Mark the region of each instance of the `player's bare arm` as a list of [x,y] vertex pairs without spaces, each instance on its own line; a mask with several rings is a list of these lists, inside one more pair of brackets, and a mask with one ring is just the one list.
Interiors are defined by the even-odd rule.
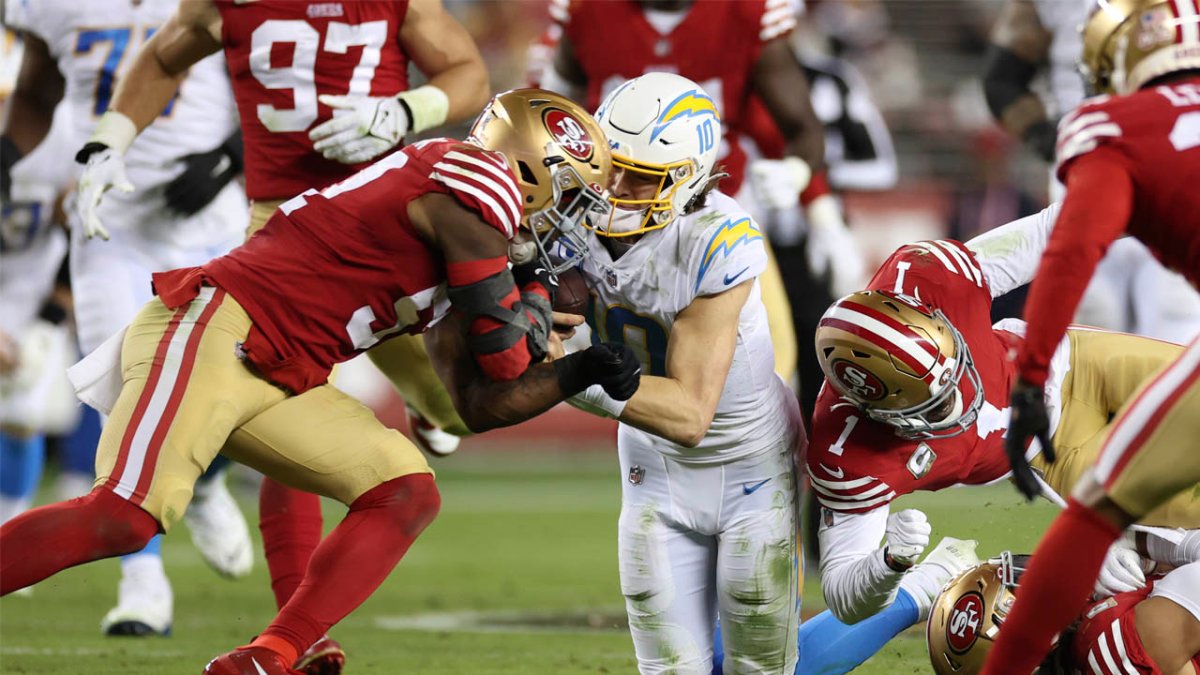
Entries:
[[1014,136],[1025,140],[1030,147],[1047,161],[1052,161],[1054,154],[1055,129],[1040,98],[1030,88],[1030,84],[1039,66],[1046,61],[1053,36],[1041,23],[1032,0],[1009,0],[1005,4],[993,29],[992,46],[984,79],[984,90],[988,105],[994,117]]
[[734,355],[740,313],[749,296],[754,281],[748,281],[719,294],[697,298],[677,316],[668,342],[665,377],[644,377],[640,388],[621,413],[620,421],[688,447],[694,447],[702,441],[712,422]]
[[814,173],[824,168],[824,130],[812,107],[807,78],[793,54],[786,38],[778,38],[764,45],[751,75],[753,89],[763,101],[785,140],[785,155],[800,157]]
[[400,42],[414,64],[429,80],[428,84],[443,91],[449,103],[444,120],[454,122],[473,116],[486,104],[491,94],[486,67],[474,41],[464,27],[445,10],[440,0],[417,0],[410,3],[400,34]]
[[24,49],[20,72],[14,89],[5,106],[7,111],[3,125],[3,160],[6,178],[8,168],[18,159],[34,150],[49,132],[54,110],[63,95],[65,81],[45,42],[31,33],[23,32]]
[[1191,612],[1167,597],[1150,597],[1135,607],[1135,624],[1145,650],[1162,672],[1181,675],[1193,675],[1196,671],[1191,662],[1195,654],[1200,653],[1200,623]]
[[161,113],[175,93],[192,65],[221,49],[220,31],[221,21],[219,13],[211,0],[191,0],[180,3],[177,13],[160,28],[137,55],[130,69],[119,81],[109,110],[119,112],[132,121],[138,133],[150,125]]

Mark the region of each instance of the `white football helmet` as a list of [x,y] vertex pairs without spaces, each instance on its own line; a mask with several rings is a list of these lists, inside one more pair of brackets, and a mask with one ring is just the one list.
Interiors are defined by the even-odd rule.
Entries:
[[610,214],[592,225],[597,235],[611,237],[628,237],[664,227],[687,210],[689,205],[708,185],[721,140],[721,121],[715,102],[697,83],[676,74],[654,72],[629,80],[611,93],[596,112],[596,120],[609,139],[614,165],[613,187],[628,172],[658,179],[657,190],[648,198],[630,199],[611,195],[609,199],[614,206]]

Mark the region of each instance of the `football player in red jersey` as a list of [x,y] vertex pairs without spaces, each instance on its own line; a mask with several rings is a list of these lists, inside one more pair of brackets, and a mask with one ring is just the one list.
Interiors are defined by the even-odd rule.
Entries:
[[[820,529],[822,586],[827,604],[839,620],[853,624],[884,613],[891,635],[923,618],[944,581],[973,561],[973,545],[949,539],[914,568],[929,542],[931,529],[924,514],[914,509],[891,514],[890,502],[914,490],[936,490],[959,484],[985,484],[1004,478],[1009,472],[1003,440],[1008,427],[1007,403],[1016,368],[1007,357],[1023,340],[1024,325],[1018,320],[991,324],[992,299],[1030,281],[1059,208],[1055,206],[963,243],[947,240],[920,242],[902,247],[881,266],[865,291],[840,299],[824,314],[816,335],[817,353],[829,384],[819,394],[807,459],[808,476],[822,508]],[[1047,398],[1054,411],[1054,438],[1063,455],[1057,465],[1034,459],[1044,473],[1048,497],[1067,493],[1085,466],[1093,460],[1109,418],[1155,370],[1179,354],[1180,346],[1135,336],[1087,329],[1071,330],[1055,355]],[[1145,520],[1151,525],[1200,529],[1200,500],[1182,495]],[[1131,588],[1142,580],[1140,570],[1131,569],[1126,551],[1114,548],[1106,579],[1116,591]]]
[[[1086,672],[1095,675],[1194,675],[1200,672],[1200,561],[1184,557],[1175,565],[1157,565],[1156,575],[1141,588],[1097,599],[1083,611],[1074,625],[1058,637],[1053,654],[1038,667],[1042,675],[1063,675]],[[940,675],[975,675],[982,667],[997,638],[1007,628],[1015,598],[1029,594],[1022,583],[1029,556],[1004,554],[966,571],[947,584],[936,601],[925,633],[934,672]]]
[[[249,233],[256,232],[283,201],[309,188],[319,189],[355,174],[367,161],[393,149],[406,135],[474,115],[490,96],[485,66],[469,35],[441,6],[440,0],[327,2],[188,0],[140,53],[119,86],[93,140],[104,146],[80,154],[89,164],[83,176],[85,220],[96,224],[95,205],[103,192],[125,175],[121,157],[131,138],[148,124],[151,101],[173,94],[183,73],[204,56],[223,49],[230,71],[245,144],[246,191],[252,202]],[[368,354],[396,385],[409,407],[415,440],[428,450],[442,455],[457,448],[458,436],[468,433],[432,368],[419,337],[400,336]],[[268,479],[262,485],[259,522],[278,607],[282,607],[300,582],[323,528],[319,501]],[[409,63],[428,77],[428,84],[409,91]],[[326,661],[343,658],[336,645],[323,640]]]
[[[196,478],[220,451],[296,488],[336,498],[350,507],[346,518],[315,550],[303,581],[273,622],[253,643],[213,660],[205,671],[214,675],[289,675],[298,656],[375,590],[438,510],[440,499],[424,456],[398,432],[385,428],[369,410],[327,383],[332,366],[397,335],[429,331],[433,357],[465,422],[476,432],[527,419],[595,383],[622,401],[636,391],[640,369],[628,347],[602,345],[549,362],[552,280],[544,250],[549,241],[566,237],[583,253],[583,220],[608,208],[602,189],[609,179],[611,160],[603,132],[582,108],[548,91],[524,90],[499,95],[484,111],[467,142],[436,138],[406,148],[321,191],[309,190],[286,202],[248,243],[204,265],[154,275],[157,294],[124,333],[81,363],[76,382],[106,382],[88,397],[111,414],[97,453],[98,486],[86,497],[29,511],[0,528],[0,546],[25,553],[2,559],[0,593],[6,594],[77,564],[138,549],[155,533],[167,530],[184,510]],[[508,271],[510,247],[529,244],[539,252],[535,260]]]
[[[1097,5],[1084,28],[1083,67],[1094,91],[1110,91],[1115,95],[1087,101],[1060,123],[1057,149],[1059,178],[1067,185],[1067,195],[1026,305],[1030,331],[1017,362],[1020,378],[1012,394],[1013,422],[1007,446],[1018,487],[1027,495],[1035,491],[1033,474],[1022,451],[1028,438],[1037,436],[1046,447],[1048,422],[1042,394],[1053,347],[1058,342],[1100,257],[1115,238],[1127,233],[1139,239],[1166,265],[1200,288],[1200,12],[1195,0],[1110,0]],[[1119,413],[1097,459],[1035,552],[1024,584],[1031,600],[1018,599],[1008,626],[989,658],[985,673],[1029,672],[1045,654],[1052,638],[1081,608],[1107,548],[1124,528],[1181,492],[1195,494],[1200,483],[1200,463],[1193,448],[1200,433],[1200,340],[1195,342],[1140,390]],[[1064,559],[1073,560],[1068,573],[1058,563]]]

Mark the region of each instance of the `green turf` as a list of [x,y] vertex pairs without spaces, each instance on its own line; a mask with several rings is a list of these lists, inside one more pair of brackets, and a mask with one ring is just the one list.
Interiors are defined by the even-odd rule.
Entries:
[[[547,454],[475,451],[437,464],[444,505],[440,516],[375,596],[334,630],[350,654],[349,674],[566,674],[636,672],[630,639],[616,624],[623,613],[616,570],[615,531],[620,487],[615,458],[605,453]],[[270,621],[274,607],[262,558],[249,578],[234,582],[219,579],[205,567],[182,528],[167,538],[163,553],[176,590],[175,629],[171,638],[144,640],[102,638],[98,630],[99,619],[115,600],[117,562],[105,561],[64,573],[36,587],[32,597],[0,599],[0,673],[160,675],[198,674],[208,659],[247,640]],[[935,534],[979,538],[981,554],[990,555],[1005,547],[1028,551],[1053,514],[1051,506],[1023,507],[1012,489],[1005,485],[904,498],[900,506],[925,509],[934,525]],[[929,672],[921,634],[910,630],[857,672],[882,674]],[[814,574],[810,574],[806,591],[806,615],[822,605]],[[327,522],[337,521],[344,509],[333,504],[326,510]]]

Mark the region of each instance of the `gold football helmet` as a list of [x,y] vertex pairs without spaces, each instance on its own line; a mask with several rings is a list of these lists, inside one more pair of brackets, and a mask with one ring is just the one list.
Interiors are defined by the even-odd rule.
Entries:
[[972,675],[980,671],[993,644],[1015,601],[1015,589],[1029,557],[1005,551],[998,557],[964,571],[948,582],[934,602],[927,624],[927,645],[934,671],[940,675]]
[[[1097,0],[1082,30],[1084,46],[1080,64],[1080,69],[1090,94],[1127,94],[1137,89],[1150,80],[1175,71],[1200,68],[1200,13],[1183,11],[1175,0]],[[1184,4],[1194,0],[1178,0]]]
[[[611,208],[605,195],[612,169],[612,159],[605,135],[590,114],[569,99],[553,92],[537,89],[519,89],[501,93],[494,97],[471,127],[468,140],[480,146],[504,154],[519,183],[523,208],[522,224],[529,229],[541,260],[555,274],[576,264],[587,248],[586,227],[588,219],[606,215]],[[552,247],[556,256],[549,255]]]
[[[879,291],[860,291],[838,300],[823,315],[816,330],[815,344],[820,364],[830,385],[843,397],[862,409],[870,419],[893,426],[901,437],[918,439],[950,437],[961,433],[973,425],[983,401],[983,387],[964,339],[941,311],[908,296]],[[969,405],[964,405],[963,376],[971,382],[975,394]]]

